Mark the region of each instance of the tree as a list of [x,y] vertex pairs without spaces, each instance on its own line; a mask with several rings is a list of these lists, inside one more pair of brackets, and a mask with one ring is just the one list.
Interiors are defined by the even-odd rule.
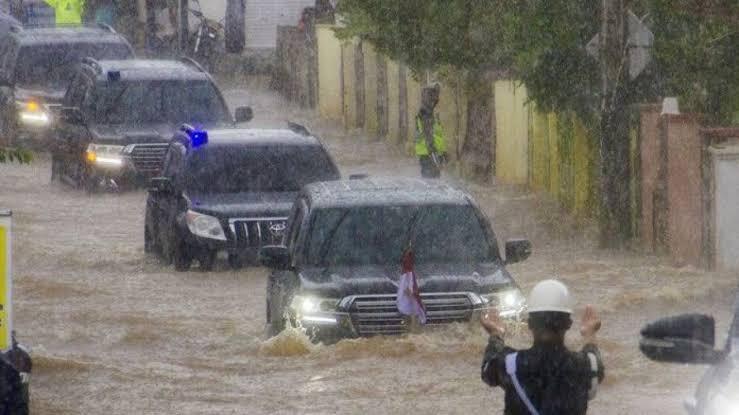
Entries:
[[0,147],[0,163],[13,162],[25,163],[29,163],[32,159],[32,155],[29,151],[22,149],[18,148],[6,147]]
[[717,123],[729,123],[739,109],[739,76],[736,71],[739,66],[739,3],[735,0],[649,0],[648,9],[655,33],[655,59],[664,80],[663,91],[664,95],[674,95],[680,97],[681,107],[706,114],[711,121]]
[[494,100],[492,82],[500,72],[510,67],[510,60],[503,45],[503,27],[498,21],[507,2],[466,0],[341,0],[339,10],[346,27],[337,31],[341,38],[359,37],[372,43],[378,51],[406,65],[418,75],[441,69],[450,69],[462,78],[468,101],[467,129],[461,156],[463,169],[471,178],[488,179],[493,171],[495,134],[491,102]]

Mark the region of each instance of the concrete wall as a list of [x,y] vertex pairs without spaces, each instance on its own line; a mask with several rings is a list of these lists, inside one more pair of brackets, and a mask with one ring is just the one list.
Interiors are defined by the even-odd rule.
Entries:
[[388,59],[387,62],[387,80],[388,102],[388,132],[386,138],[392,142],[397,142],[400,132],[400,66],[395,62]]
[[318,25],[316,29],[316,36],[318,44],[318,83],[319,87],[318,100],[319,115],[325,118],[340,121],[344,118],[343,114],[342,67],[341,59],[342,49],[341,44],[335,36],[331,26],[325,25]]
[[640,114],[640,142],[641,212],[640,236],[643,247],[651,251],[655,249],[655,232],[654,201],[658,183],[658,167],[661,152],[659,143],[660,125],[659,107],[652,106],[643,108]]
[[668,205],[667,238],[671,257],[676,265],[700,265],[702,256],[703,214],[702,152],[703,148],[697,120],[689,115],[679,115],[677,116],[666,116],[667,174],[667,199]]
[[371,136],[376,136],[378,132],[378,126],[377,107],[378,93],[377,54],[373,46],[368,42],[363,42],[362,47],[364,58],[364,73],[365,109],[365,123],[364,128]]
[[739,204],[739,145],[735,144],[728,146],[719,146],[711,148],[711,154],[713,169],[713,207],[713,228],[715,232],[713,240],[715,260],[715,268],[725,271],[739,271],[739,209],[736,208]]

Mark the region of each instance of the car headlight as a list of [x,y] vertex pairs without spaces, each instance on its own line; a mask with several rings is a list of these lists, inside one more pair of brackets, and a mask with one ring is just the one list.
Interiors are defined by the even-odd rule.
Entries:
[[86,160],[90,163],[98,165],[113,166],[119,166],[123,164],[122,155],[124,147],[119,145],[106,145],[90,143],[86,151]]
[[319,312],[332,312],[336,310],[340,300],[334,299],[321,298],[310,296],[301,296],[299,295],[294,297],[291,306],[293,309],[301,314],[307,314]]
[[30,100],[32,101],[16,101],[18,112],[20,122],[27,125],[38,126],[46,126],[50,124],[51,118],[46,108],[36,101]]
[[217,218],[189,210],[186,214],[186,222],[189,229],[192,234],[206,238],[226,241],[226,237],[222,226],[220,222]]
[[525,298],[519,289],[510,289],[483,295],[481,297],[483,302],[486,306],[497,308],[502,316],[511,316],[523,309],[525,305]]

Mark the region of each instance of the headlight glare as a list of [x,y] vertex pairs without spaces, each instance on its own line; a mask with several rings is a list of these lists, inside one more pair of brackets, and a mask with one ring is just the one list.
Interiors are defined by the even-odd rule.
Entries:
[[18,112],[19,120],[24,124],[35,126],[46,126],[50,124],[51,118],[45,107],[37,101],[32,100],[28,101],[16,101],[16,105]]
[[490,307],[496,307],[502,311],[507,310],[517,310],[523,308],[525,300],[519,289],[510,289],[493,293],[487,294],[481,296],[484,303]]
[[336,311],[336,307],[338,306],[339,300],[335,299],[320,298],[311,296],[295,296],[292,303],[292,308],[296,311],[302,314],[309,314],[319,312],[331,312]]
[[186,220],[189,230],[195,235],[206,238],[225,241],[226,237],[220,222],[217,218],[192,211],[188,211],[186,214]]

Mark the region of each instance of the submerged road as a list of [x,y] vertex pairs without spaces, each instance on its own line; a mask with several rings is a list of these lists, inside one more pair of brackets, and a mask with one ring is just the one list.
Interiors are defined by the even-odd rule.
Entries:
[[[32,414],[101,414],[434,413],[501,413],[502,393],[480,382],[479,365],[486,339],[478,327],[455,326],[441,331],[411,336],[344,341],[332,346],[314,346],[294,330],[267,341],[264,332],[266,270],[255,268],[232,272],[221,262],[218,271],[178,273],[143,254],[143,225],[145,192],[90,195],[51,183],[49,158],[41,154],[30,166],[0,165],[0,206],[15,211],[15,325],[21,341],[31,346],[35,365],[31,383]],[[529,261],[510,268],[525,291],[540,279],[554,275],[569,283],[579,301],[578,311],[588,302],[600,309],[604,320],[601,341],[608,377],[591,409],[592,414],[682,413],[682,399],[691,394],[704,368],[653,364],[640,356],[637,348],[639,328],[650,319],[677,312],[698,311],[716,314],[721,328],[728,326],[728,308],[733,299],[737,277],[669,267],[660,259],[631,252],[611,253],[596,250],[587,230],[562,213],[550,200],[503,187],[468,186],[492,221],[499,238],[530,237],[535,248]],[[416,161],[390,150],[387,146],[317,119],[263,89],[233,87],[226,93],[232,104],[251,104],[256,112],[255,127],[282,126],[287,119],[304,123],[324,138],[345,174],[417,175]],[[526,334],[522,333],[511,341],[526,345]],[[574,347],[579,344],[576,332],[569,339]]]

